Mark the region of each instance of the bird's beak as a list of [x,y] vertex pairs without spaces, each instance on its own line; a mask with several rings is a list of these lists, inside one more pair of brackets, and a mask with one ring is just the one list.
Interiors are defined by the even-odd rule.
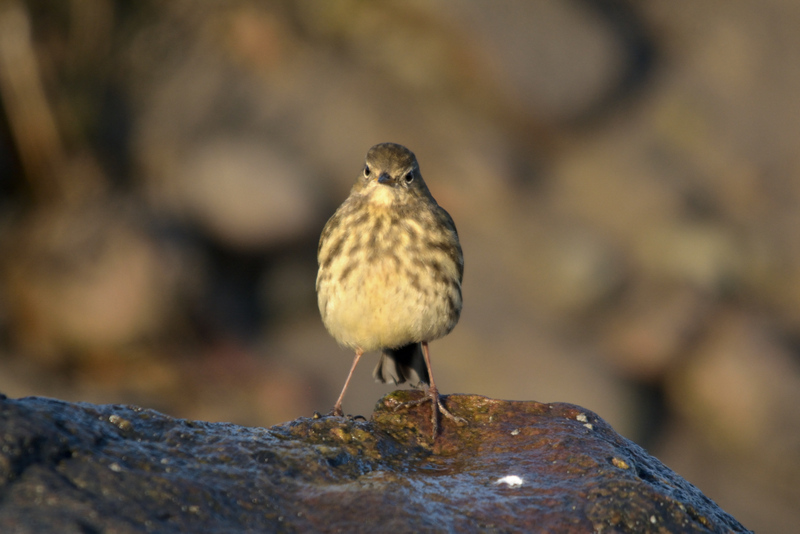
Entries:
[[386,174],[385,172],[381,173],[377,179],[377,182],[381,184],[385,184],[389,182],[391,179],[387,172]]

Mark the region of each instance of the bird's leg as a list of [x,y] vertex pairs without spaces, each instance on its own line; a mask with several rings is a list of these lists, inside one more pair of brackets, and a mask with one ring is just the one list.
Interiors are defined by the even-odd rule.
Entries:
[[350,370],[342,390],[334,406],[329,415],[336,416],[343,416],[342,406],[342,402],[346,391],[355,369],[364,351],[360,348],[356,350],[354,359]]
[[428,371],[430,382],[427,392],[426,397],[417,400],[404,403],[396,408],[397,409],[421,404],[430,401],[432,405],[432,417],[433,439],[438,435],[439,417],[439,413],[443,414],[447,418],[457,423],[462,424],[467,422],[465,419],[454,415],[448,410],[445,407],[441,401],[434,379],[431,366],[428,346],[428,342],[422,342],[423,354]]
[[432,420],[434,423],[434,437],[438,430],[438,413],[440,412],[449,419],[457,423],[466,423],[465,419],[454,415],[449,411],[445,407],[442,403],[433,376],[429,354],[428,343],[424,341],[422,344],[424,357],[430,379],[430,385],[427,394],[432,403]]

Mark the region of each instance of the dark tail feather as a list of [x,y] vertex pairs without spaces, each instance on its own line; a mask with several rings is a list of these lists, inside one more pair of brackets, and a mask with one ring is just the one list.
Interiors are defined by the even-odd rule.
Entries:
[[385,349],[378,364],[373,373],[374,378],[379,382],[386,383],[391,382],[395,384],[401,384],[407,381],[413,387],[419,387],[422,383],[430,384],[428,372],[420,343],[413,343],[396,349]]

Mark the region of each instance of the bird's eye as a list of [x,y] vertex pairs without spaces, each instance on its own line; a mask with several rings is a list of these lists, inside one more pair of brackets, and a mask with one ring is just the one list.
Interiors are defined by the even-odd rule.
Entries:
[[368,177],[370,175],[371,171],[369,167],[370,166],[365,166],[363,173],[365,177]]
[[406,184],[410,184],[414,179],[414,175],[413,171],[409,171],[404,177],[405,182]]

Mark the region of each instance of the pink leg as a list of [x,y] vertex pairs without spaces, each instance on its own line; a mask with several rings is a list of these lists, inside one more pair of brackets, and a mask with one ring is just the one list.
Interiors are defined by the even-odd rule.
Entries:
[[355,369],[364,351],[359,348],[356,352],[355,357],[348,375],[343,388],[332,410],[329,415],[338,416],[343,416],[342,406],[342,402],[346,391]]

